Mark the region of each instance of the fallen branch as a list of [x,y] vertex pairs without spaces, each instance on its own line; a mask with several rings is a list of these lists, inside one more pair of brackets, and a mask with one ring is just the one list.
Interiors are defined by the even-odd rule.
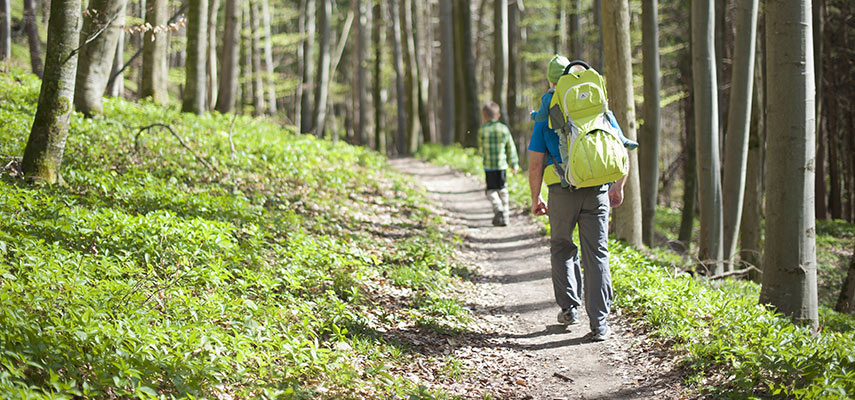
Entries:
[[751,272],[754,271],[762,275],[762,271],[754,266],[750,266],[744,269],[731,271],[716,275],[706,278],[708,280],[713,280],[720,279],[732,276],[741,275],[746,275]]
[[139,138],[142,134],[144,132],[153,128],[158,127],[165,128],[178,140],[183,147],[192,153],[194,157],[212,171],[217,172],[216,168],[215,168],[191,148],[169,125],[161,123],[154,123],[149,125],[141,127],[137,127],[139,130],[134,139],[134,148],[135,152],[139,152]]

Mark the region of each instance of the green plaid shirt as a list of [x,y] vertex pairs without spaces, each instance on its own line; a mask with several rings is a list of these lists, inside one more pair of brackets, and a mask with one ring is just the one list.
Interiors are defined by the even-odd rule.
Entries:
[[484,170],[505,170],[509,168],[518,168],[518,154],[512,137],[510,131],[507,126],[497,121],[488,121],[481,126],[478,131],[478,147],[483,160]]

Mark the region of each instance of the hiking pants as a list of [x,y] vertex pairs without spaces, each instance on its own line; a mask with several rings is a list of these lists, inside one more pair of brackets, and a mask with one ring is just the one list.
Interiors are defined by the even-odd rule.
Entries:
[[[555,184],[549,186],[548,215],[551,231],[550,241],[552,278],[556,302],[563,309],[581,307],[583,294],[592,332],[597,332],[607,326],[606,318],[610,311],[613,294],[609,268],[608,233],[608,218],[610,210],[607,185],[573,190]],[[573,241],[572,233],[578,222],[582,259],[584,263],[584,276],[581,269],[578,248]]]
[[507,187],[502,189],[489,189],[486,191],[486,195],[491,204],[494,213],[498,213],[507,214],[509,211],[509,193]]

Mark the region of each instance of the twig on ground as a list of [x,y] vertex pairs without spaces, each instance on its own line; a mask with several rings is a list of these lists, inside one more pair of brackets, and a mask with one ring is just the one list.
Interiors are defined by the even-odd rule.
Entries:
[[735,270],[716,275],[706,278],[708,280],[713,280],[725,278],[730,276],[741,275],[745,275],[753,271],[758,272],[756,273],[762,274],[762,270],[759,269],[754,266],[750,266],[740,270]]
[[134,148],[135,152],[138,152],[139,144],[139,138],[142,133],[153,128],[158,127],[165,128],[178,140],[183,147],[192,153],[194,157],[212,171],[217,172],[216,168],[215,168],[191,148],[169,125],[161,123],[154,123],[149,125],[135,128],[140,130],[135,136],[134,143]]

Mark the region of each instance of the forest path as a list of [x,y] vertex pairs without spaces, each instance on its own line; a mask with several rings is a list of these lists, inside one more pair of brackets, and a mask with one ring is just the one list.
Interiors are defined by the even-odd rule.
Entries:
[[[685,398],[671,355],[660,346],[650,343],[642,334],[633,332],[628,322],[613,314],[610,323],[615,333],[609,341],[595,343],[588,340],[589,326],[586,312],[580,312],[581,324],[566,328],[556,323],[559,308],[555,305],[551,279],[548,238],[542,234],[542,228],[528,216],[515,209],[508,227],[493,227],[491,207],[484,194],[484,184],[475,177],[412,158],[390,160],[394,168],[413,177],[425,187],[433,201],[438,204],[449,230],[462,239],[461,256],[465,261],[478,267],[473,293],[467,293],[469,306],[485,326],[481,336],[488,345],[463,346],[464,351],[456,351],[454,357],[474,359],[465,363],[481,375],[476,381],[488,390],[498,388],[500,398],[527,399],[650,399]],[[501,347],[504,353],[498,356],[489,350]],[[489,380],[502,381],[501,385],[491,384]]]

